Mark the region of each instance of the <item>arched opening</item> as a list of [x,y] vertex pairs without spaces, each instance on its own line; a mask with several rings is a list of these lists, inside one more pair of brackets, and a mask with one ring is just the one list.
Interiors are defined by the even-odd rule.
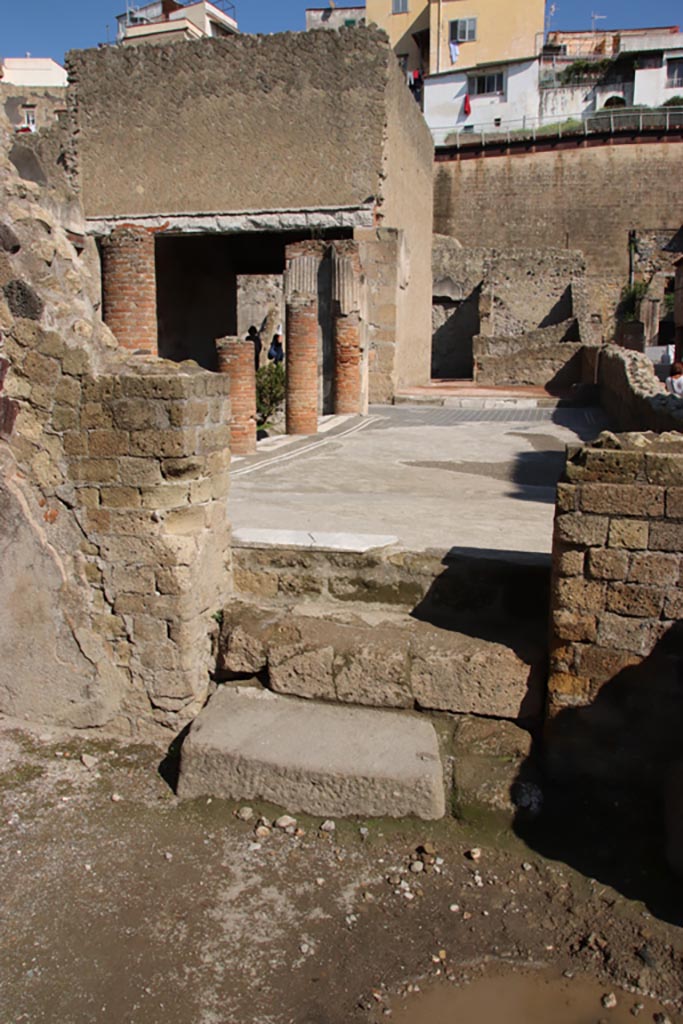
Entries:
[[622,108],[626,106],[626,103],[623,97],[615,95],[608,98],[604,105],[604,109]]

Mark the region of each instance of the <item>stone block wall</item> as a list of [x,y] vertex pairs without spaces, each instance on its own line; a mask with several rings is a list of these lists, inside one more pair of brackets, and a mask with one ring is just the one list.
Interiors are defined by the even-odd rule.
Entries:
[[[568,149],[559,147],[551,152],[525,152],[457,159],[450,156],[437,159],[435,170],[435,231],[458,239],[465,246],[494,246],[501,250],[552,247],[580,250],[586,261],[589,282],[590,312],[601,318],[606,329],[610,323],[629,272],[629,233],[633,228],[664,229],[681,223],[680,141],[674,140]],[[616,202],[616,194],[629,197],[627,202]]]
[[557,774],[595,774],[611,781],[643,780],[680,746],[680,728],[683,723],[683,653],[679,633],[683,610],[683,439],[680,434],[603,434],[595,443],[569,450],[564,479],[559,485],[554,534],[551,633],[551,667],[548,690],[550,764]]
[[[0,578],[4,611],[0,619],[0,711],[8,715],[76,727],[103,727],[122,735],[142,735],[160,725],[179,730],[199,710],[208,692],[216,614],[230,592],[229,531],[227,519],[229,401],[227,381],[192,364],[178,364],[123,353],[99,316],[99,263],[94,243],[84,237],[76,199],[61,178],[44,186],[22,175],[7,157],[12,138],[0,114],[0,379]],[[59,176],[58,165],[45,165]]]
[[668,394],[664,386],[655,375],[652,363],[644,354],[611,345],[591,352],[584,350],[584,356],[594,367],[585,369],[588,379],[596,380],[600,389],[600,402],[619,430],[649,430],[660,432],[683,429],[683,400]]

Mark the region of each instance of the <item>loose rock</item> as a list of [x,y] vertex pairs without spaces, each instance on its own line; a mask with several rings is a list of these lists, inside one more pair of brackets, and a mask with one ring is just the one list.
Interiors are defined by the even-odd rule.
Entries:
[[240,820],[245,822],[250,821],[253,816],[253,809],[248,806],[243,806],[236,811],[236,817]]
[[276,819],[274,823],[274,826],[282,830],[287,830],[290,828],[295,828],[297,824],[297,820],[293,817],[285,814]]
[[98,759],[92,755],[85,753],[81,755],[81,763],[89,770],[93,770],[98,764]]
[[320,832],[330,833],[336,831],[336,823],[330,819],[326,819],[320,826]]
[[617,1004],[617,999],[614,993],[607,993],[602,996],[601,1001],[602,1006],[607,1009],[612,1009],[616,1008]]

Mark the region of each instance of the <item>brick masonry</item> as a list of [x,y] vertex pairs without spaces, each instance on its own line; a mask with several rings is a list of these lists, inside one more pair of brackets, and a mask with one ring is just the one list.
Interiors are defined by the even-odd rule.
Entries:
[[129,350],[157,354],[157,308],[154,234],[143,228],[127,226],[117,229],[102,242],[103,318],[116,337],[121,347]]
[[231,410],[230,429],[230,447],[233,454],[240,455],[253,454],[256,450],[257,431],[256,426],[256,378],[254,348],[252,341],[234,337],[226,337],[217,341],[218,371],[228,377],[230,384]]

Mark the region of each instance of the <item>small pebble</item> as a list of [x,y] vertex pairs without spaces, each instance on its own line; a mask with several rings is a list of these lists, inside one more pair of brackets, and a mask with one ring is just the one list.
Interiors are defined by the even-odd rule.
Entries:
[[336,829],[336,825],[334,821],[330,819],[323,822],[320,826],[320,831],[328,833],[334,832]]
[[359,830],[360,835],[362,840],[366,840],[368,837],[369,833],[369,829],[366,827],[360,827]]
[[319,877],[317,878],[316,879],[316,883],[319,887],[323,886],[325,881],[323,877]]
[[255,830],[255,836],[261,839],[266,838],[270,835],[271,829],[264,825],[258,825]]
[[602,996],[601,1000],[601,1004],[604,1008],[608,1009],[612,1009],[616,1008],[617,1004],[617,999],[614,993],[607,993]]
[[98,764],[98,759],[95,757],[86,753],[82,754],[80,759],[82,764],[89,770],[94,769]]
[[532,864],[528,862],[523,862],[521,866],[523,871],[527,872],[531,870],[532,870]]
[[476,862],[480,860],[482,854],[480,849],[476,847],[466,851],[466,857],[471,860]]
[[423,872],[425,866],[423,862],[418,860],[411,863],[410,868],[410,872],[417,874]]
[[309,953],[310,948],[308,944],[306,943],[302,943],[299,948],[301,953],[305,955]]
[[662,1012],[658,1012],[653,1015],[654,1024],[671,1024],[670,1018],[666,1014]]
[[254,852],[260,850],[262,847],[261,843],[257,842],[251,842],[248,847],[248,850]]
[[297,824],[297,820],[292,816],[285,814],[276,819],[274,823],[275,827],[285,831],[291,828],[294,829]]
[[635,1017],[639,1016],[644,1008],[644,1004],[638,1002],[633,1005],[630,1011],[631,1015]]
[[166,861],[171,862],[173,859],[173,854],[169,851],[164,852],[164,857]]
[[123,799],[121,795],[117,793],[113,793],[111,796],[111,801],[115,803],[120,803]]
[[273,823],[266,817],[261,816],[257,821],[257,825],[269,828],[271,828]]
[[236,813],[236,817],[240,820],[245,822],[250,821],[253,816],[253,809],[248,806],[242,806]]
[[451,904],[449,908],[450,912],[455,913],[459,912],[460,908],[460,906],[456,903],[452,904]]

